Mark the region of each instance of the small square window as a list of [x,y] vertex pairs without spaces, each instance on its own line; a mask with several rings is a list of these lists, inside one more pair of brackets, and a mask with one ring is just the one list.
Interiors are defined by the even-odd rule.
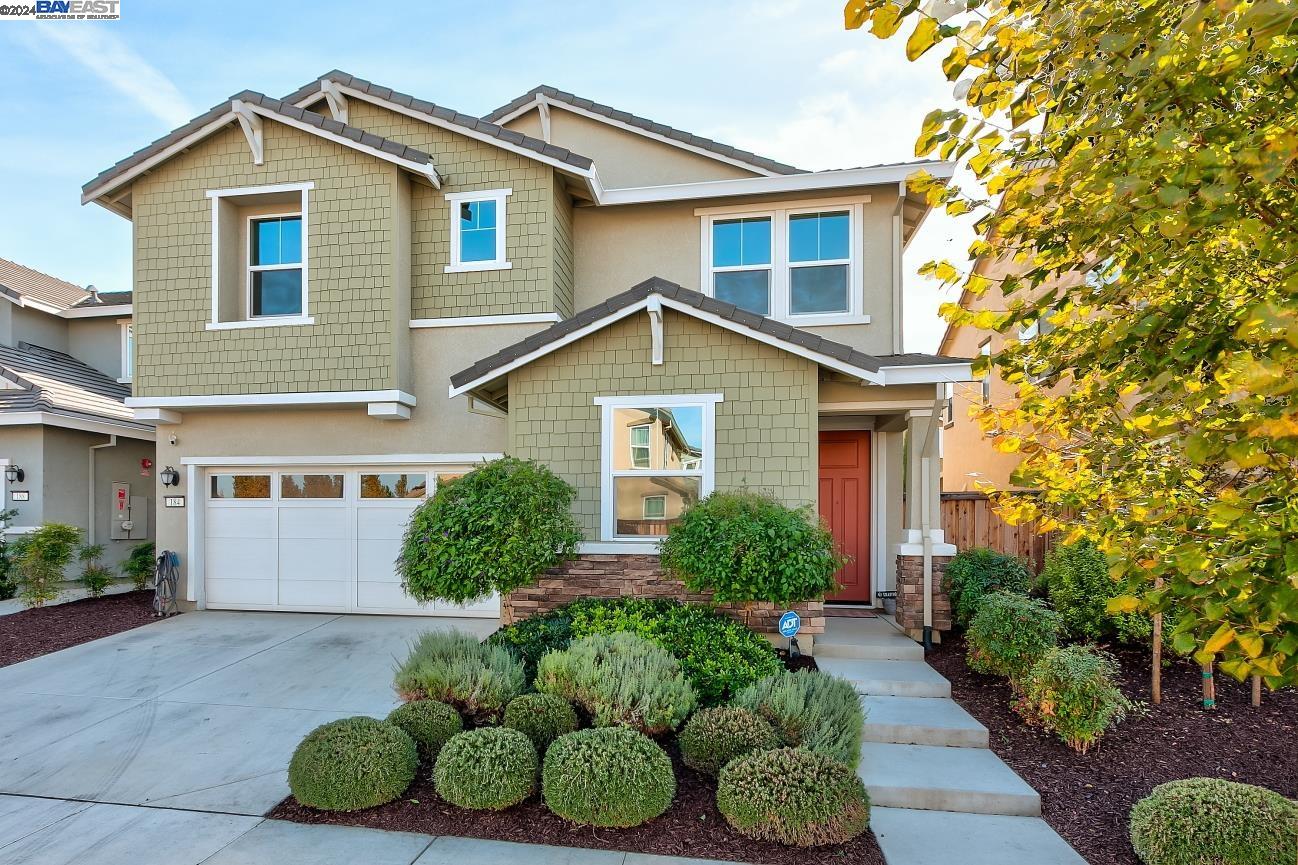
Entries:
[[647,520],[662,520],[666,518],[666,495],[653,495],[643,497],[643,518]]
[[249,283],[248,310],[250,317],[298,316],[303,314],[302,223],[300,215],[253,218],[249,220]]
[[507,231],[506,200],[512,191],[507,189],[468,193],[454,193],[447,196],[451,210],[450,262],[446,272],[477,271],[496,269],[508,269],[510,265],[506,258],[506,235]]

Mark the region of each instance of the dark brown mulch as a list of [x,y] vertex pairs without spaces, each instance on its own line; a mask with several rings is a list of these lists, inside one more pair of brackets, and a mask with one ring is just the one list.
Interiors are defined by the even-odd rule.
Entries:
[[821,862],[848,865],[884,865],[884,859],[872,834],[868,832],[845,845],[817,848],[796,848],[746,839],[727,825],[715,805],[715,785],[710,779],[684,766],[673,753],[677,784],[676,798],[666,813],[644,825],[630,829],[576,828],[554,815],[536,797],[503,812],[473,811],[450,806],[436,795],[426,767],[421,767],[420,776],[402,799],[376,808],[347,813],[316,811],[299,805],[289,796],[265,816],[301,823],[360,826],[385,830],[503,840],[516,842],[737,861],[775,865],[807,865]]
[[818,670],[818,666],[814,658],[805,654],[801,654],[796,657],[790,657],[786,650],[781,649],[776,651],[787,671],[796,671],[801,669]]
[[[1202,683],[1199,667],[1179,660],[1164,669],[1162,703],[1132,716],[1109,733],[1086,755],[1076,754],[1048,733],[1025,724],[1010,708],[1010,689],[1003,680],[970,672],[964,661],[964,641],[954,636],[930,652],[927,661],[952,682],[953,697],[991,731],[991,749],[1042,794],[1044,818],[1093,865],[1140,865],[1128,841],[1128,816],[1131,806],[1159,783],[1191,777],[1215,777],[1264,786],[1292,799],[1298,792],[1298,691],[1264,692],[1261,708],[1250,706],[1250,686],[1218,673],[1216,710],[1201,709]],[[1150,659],[1144,652],[1126,650],[1116,652],[1123,669],[1122,688],[1129,698],[1147,704],[1150,697]]]
[[152,606],[153,592],[146,590],[70,602],[53,606],[30,609],[0,617],[0,667],[8,665],[138,627],[154,621]]

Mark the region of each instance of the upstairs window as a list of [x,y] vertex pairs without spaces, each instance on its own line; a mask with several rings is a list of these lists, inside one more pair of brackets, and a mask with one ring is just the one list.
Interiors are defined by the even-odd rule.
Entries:
[[303,310],[302,221],[300,213],[262,217],[254,217],[249,220],[248,307],[251,317],[300,316]]
[[134,353],[134,346],[133,323],[129,322],[122,322],[120,334],[121,340],[121,371],[119,382],[125,383],[133,381]]
[[702,208],[695,212],[704,218],[704,291],[747,311],[800,325],[866,323],[870,319],[863,312],[860,240],[863,201],[837,200],[818,206],[755,207],[742,213],[727,213],[723,208]]
[[447,273],[508,269],[512,267],[506,256],[507,199],[513,190],[504,189],[474,192],[451,193],[445,196],[450,206],[450,263],[445,269]]

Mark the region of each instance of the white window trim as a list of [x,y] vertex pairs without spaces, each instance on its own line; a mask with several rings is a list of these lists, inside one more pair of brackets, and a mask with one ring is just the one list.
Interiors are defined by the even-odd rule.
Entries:
[[[506,236],[507,232],[507,199],[512,193],[512,188],[446,193],[450,223],[450,264],[446,266],[444,273],[476,272],[512,269],[512,264],[507,258]],[[459,206],[465,202],[494,201],[496,206],[496,240],[495,259],[488,261],[461,262]]]
[[[705,497],[713,491],[715,484],[715,405],[725,399],[722,393],[708,394],[666,395],[599,396],[593,399],[594,404],[601,407],[601,541],[610,544],[636,544],[643,547],[646,543],[644,538],[621,537],[616,534],[613,481],[615,476],[633,475],[700,477],[700,496]],[[616,408],[697,406],[702,408],[703,461],[700,470],[656,470],[649,472],[642,470],[613,472],[613,416]]]
[[[770,217],[772,242],[769,317],[796,326],[814,326],[870,323],[871,318],[864,312],[863,266],[863,204],[869,201],[867,197],[782,203],[778,206],[764,205],[737,206],[733,208],[700,208],[695,211],[700,218],[701,263],[700,284],[704,294],[714,296],[713,274],[719,272],[760,269],[761,266],[713,267],[713,226],[715,222],[731,219]],[[849,216],[850,258],[846,261],[790,262],[788,254],[789,221],[791,216],[802,214],[846,211]],[[791,271],[793,267],[804,267],[845,262],[848,267],[848,310],[841,313],[815,313],[795,314],[790,311]]]
[[134,348],[133,321],[126,320],[119,322],[121,328],[120,335],[121,359],[120,369],[121,373],[118,379],[118,383],[129,383],[133,382],[134,362]]
[[[205,194],[211,201],[211,315],[206,330],[219,330],[284,325],[308,325],[316,323],[309,313],[309,193],[315,186],[313,181],[209,190]],[[299,192],[300,202],[297,214],[301,219],[301,238],[302,306],[300,315],[252,317],[251,312],[251,276],[249,271],[251,235],[249,230],[244,257],[246,318],[223,322],[219,320],[220,288],[219,282],[220,266],[220,199],[229,197],[258,196],[284,192]],[[262,214],[258,219],[289,214]]]
[[[247,217],[245,226],[246,234],[246,246],[244,259],[245,281],[245,299],[248,322],[274,321],[284,319],[300,320],[307,317],[306,246],[307,242],[305,234],[306,221],[304,211],[286,211],[251,215]],[[270,265],[252,265],[252,252],[253,224],[260,221],[298,217],[301,221],[302,247],[300,254],[301,261],[297,263]],[[283,271],[299,269],[302,273],[301,312],[275,315],[257,315],[253,313],[253,277],[256,272]]]
[[[666,495],[647,495],[642,497],[642,519],[647,520],[666,520]],[[663,516],[650,516],[648,513],[648,504],[650,500],[655,500],[663,503],[662,512]]]
[[[629,435],[628,439],[630,460],[632,467],[639,469],[636,465],[636,449],[643,448],[646,452],[646,460],[648,464],[644,467],[644,471],[652,467],[652,424],[637,424],[629,428]],[[641,428],[648,433],[645,445],[638,445],[634,439],[634,433]]]

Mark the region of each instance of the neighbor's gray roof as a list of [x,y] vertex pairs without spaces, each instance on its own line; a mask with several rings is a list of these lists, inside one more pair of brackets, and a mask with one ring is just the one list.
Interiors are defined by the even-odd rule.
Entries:
[[0,258],[0,292],[14,299],[25,297],[63,309],[73,306],[90,297],[90,293],[81,287],[76,285],[5,259]]
[[101,185],[126,172],[229,112],[231,100],[242,100],[281,115],[346,138],[363,145],[421,165],[432,165],[432,157],[425,152],[373,134],[299,107],[288,101],[279,100],[251,90],[246,90],[232,96],[158,140],[120,161],[83,185],[83,193]]
[[486,118],[467,115],[368,81],[339,70],[333,70],[285,97],[284,102],[294,104],[313,95],[320,95],[320,84],[326,79],[451,124],[481,133],[529,150],[583,170],[590,169],[594,160],[546,142],[500,126]]
[[539,94],[560,103],[566,103],[592,113],[722,156],[738,160],[780,174],[798,174],[806,172],[802,169],[761,156],[757,154],[668,126],[576,95],[548,85],[539,85],[526,93],[484,115],[484,120],[495,122],[533,101]]
[[876,372],[885,367],[967,363],[967,359],[913,353],[881,356],[869,355],[851,347],[740,308],[658,277],[653,277],[625,291],[480,360],[473,365],[451,376],[452,386],[459,387],[476,380],[573,332],[637,303],[652,294],[672,299],[799,347],[825,355],[868,372]]
[[97,298],[88,296],[73,306],[77,308],[90,308],[102,306],[109,306],[131,304],[133,300],[133,295],[131,291],[100,291]]
[[151,425],[135,422],[132,410],[126,407],[124,400],[131,395],[130,385],[120,383],[65,353],[21,341],[17,347],[0,346],[0,378],[13,385],[0,391],[0,413],[40,411],[94,420],[106,420],[140,429],[152,429]]

